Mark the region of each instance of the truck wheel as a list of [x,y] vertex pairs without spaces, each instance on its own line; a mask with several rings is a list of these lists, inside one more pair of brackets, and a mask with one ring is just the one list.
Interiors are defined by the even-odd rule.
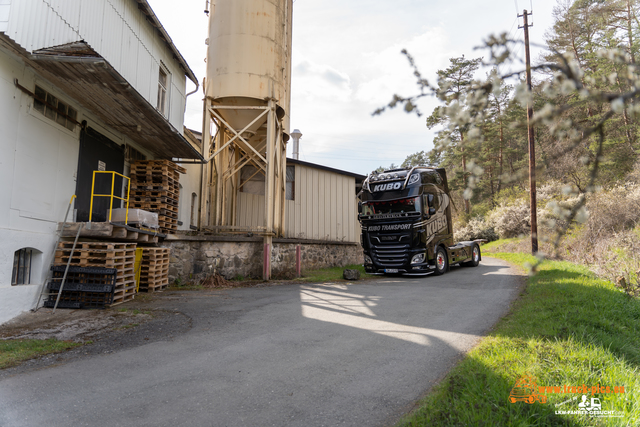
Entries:
[[480,249],[478,245],[474,243],[472,251],[472,257],[471,261],[470,261],[463,263],[463,266],[475,267],[479,265],[480,257]]
[[436,251],[435,258],[435,271],[434,271],[436,275],[440,275],[444,274],[447,270],[448,266],[448,258],[446,252],[443,248],[439,246]]

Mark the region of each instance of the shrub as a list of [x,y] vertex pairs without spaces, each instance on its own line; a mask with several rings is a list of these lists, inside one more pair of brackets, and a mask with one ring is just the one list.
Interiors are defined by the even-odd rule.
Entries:
[[466,226],[462,227],[456,227],[454,233],[454,241],[466,241],[478,239],[485,239],[489,241],[499,240],[499,237],[494,228],[493,225],[486,222],[484,218],[478,216],[469,220]]
[[627,183],[615,187],[607,191],[602,191],[591,196],[588,200],[586,206],[590,214],[590,219],[586,224],[584,231],[584,237],[589,244],[593,245],[598,240],[618,232],[634,228],[640,220],[640,184],[631,183]]
[[519,199],[521,200],[515,200],[509,203],[503,203],[491,212],[487,220],[494,228],[500,238],[508,238],[517,237],[521,235],[529,234],[530,230],[530,209],[528,201]]
[[[538,224],[539,228],[543,228],[551,232],[555,232],[559,230],[568,230],[569,228],[568,218],[572,210],[577,206],[580,201],[580,197],[574,197],[563,200],[549,199],[543,209],[539,209],[538,216]],[[589,218],[588,211],[584,207],[574,219],[579,223],[583,223]]]

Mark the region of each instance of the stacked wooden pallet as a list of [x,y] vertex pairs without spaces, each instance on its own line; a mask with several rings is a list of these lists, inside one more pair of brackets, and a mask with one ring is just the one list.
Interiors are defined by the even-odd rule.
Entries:
[[168,287],[169,256],[170,248],[143,248],[139,286],[139,291],[144,292],[155,292],[163,290]]
[[113,268],[117,269],[115,288],[112,305],[122,303],[130,300],[134,298],[136,291],[136,286],[134,268],[136,243],[86,242],[78,242],[72,255],[73,242],[60,242],[55,254],[54,266],[66,266],[69,261],[71,266]]
[[179,197],[179,173],[186,173],[185,169],[168,160],[145,160],[132,163],[130,175],[131,181],[131,190],[129,207],[157,213],[161,232],[166,234],[177,230],[178,203]]

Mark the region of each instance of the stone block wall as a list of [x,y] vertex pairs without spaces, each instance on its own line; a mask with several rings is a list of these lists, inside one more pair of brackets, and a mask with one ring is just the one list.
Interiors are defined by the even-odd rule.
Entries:
[[[169,239],[165,240],[162,246],[171,248],[169,275],[170,284],[175,280],[188,281],[199,281],[213,273],[214,269],[228,280],[240,276],[244,278],[262,278],[264,252],[262,238],[245,238],[230,236],[204,236],[174,235]],[[350,264],[362,264],[362,247],[355,243],[281,239],[274,239],[271,258],[272,274],[273,279],[295,277],[296,267],[296,246],[301,245],[302,271],[335,266],[343,267]]]

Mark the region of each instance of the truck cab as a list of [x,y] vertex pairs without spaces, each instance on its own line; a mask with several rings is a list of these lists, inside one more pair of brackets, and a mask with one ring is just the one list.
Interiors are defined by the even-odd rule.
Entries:
[[451,204],[445,170],[423,167],[387,170],[381,173],[373,172],[364,180],[359,207],[359,219],[362,231],[361,242],[364,252],[364,266],[367,273],[406,274],[425,274],[431,272],[442,274],[449,269],[450,264],[461,263],[477,265],[480,260],[480,250],[477,242],[462,242],[454,245],[451,215]]

